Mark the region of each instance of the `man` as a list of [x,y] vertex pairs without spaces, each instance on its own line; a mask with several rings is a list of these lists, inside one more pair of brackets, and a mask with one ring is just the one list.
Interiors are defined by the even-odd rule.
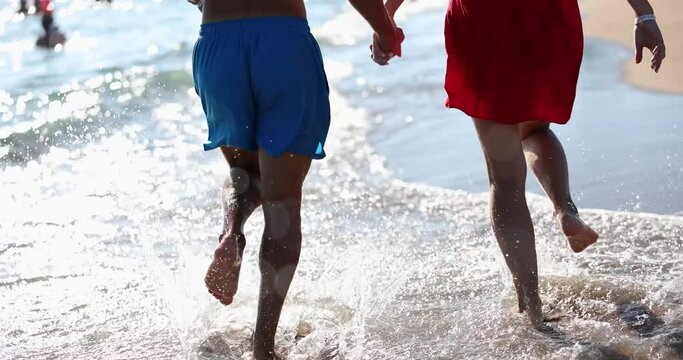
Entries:
[[[248,218],[257,207],[262,206],[265,222],[260,253],[261,282],[253,351],[255,359],[275,359],[274,339],[283,304],[298,263],[301,246],[301,220],[300,213],[303,183],[313,159],[325,157],[324,147],[330,120],[329,93],[320,50],[308,27],[304,0],[189,0],[202,9],[203,17],[200,35],[193,56],[193,78],[208,122],[209,140],[204,146],[205,150],[220,148],[230,168],[230,175],[223,189],[224,228],[205,278],[206,285],[210,293],[226,306],[232,303],[237,287],[242,256],[246,241],[242,229]],[[348,0],[375,30],[377,52],[400,54],[400,33],[380,0]]]

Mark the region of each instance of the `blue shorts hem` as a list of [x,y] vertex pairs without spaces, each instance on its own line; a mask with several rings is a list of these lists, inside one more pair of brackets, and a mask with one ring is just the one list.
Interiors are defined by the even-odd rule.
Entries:
[[[273,151],[272,149],[268,149],[268,147],[261,147],[267,154],[273,157],[278,157],[286,153],[290,153],[303,156],[310,158],[314,160],[321,160],[325,158],[326,154],[324,150],[312,152],[302,151],[299,149],[289,149],[282,151]],[[204,151],[209,151],[214,150],[220,147],[232,147],[237,148],[243,150],[254,152],[258,152],[259,148],[251,146],[240,145],[239,143],[235,142],[221,141],[223,142],[214,142],[203,145]]]
[[220,147],[234,147],[240,149],[254,152],[258,151],[258,148],[254,146],[244,144],[240,142],[228,141],[223,141],[213,142],[207,143],[203,145],[204,151],[210,151],[216,149]]

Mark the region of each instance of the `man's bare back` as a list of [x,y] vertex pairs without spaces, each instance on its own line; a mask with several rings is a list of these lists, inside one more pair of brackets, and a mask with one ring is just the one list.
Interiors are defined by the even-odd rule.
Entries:
[[228,1],[222,0],[204,0],[203,11],[203,23],[214,22],[224,20],[264,16],[289,16],[306,17],[306,12],[303,0],[232,0]]

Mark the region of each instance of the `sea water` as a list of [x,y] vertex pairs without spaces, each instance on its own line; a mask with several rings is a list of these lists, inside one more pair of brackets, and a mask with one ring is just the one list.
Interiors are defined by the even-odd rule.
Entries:
[[[585,359],[598,358],[675,359],[681,356],[674,337],[683,327],[683,222],[678,201],[654,214],[612,206],[610,192],[601,199],[588,198],[588,186],[577,180],[581,201],[606,210],[586,210],[583,217],[603,235],[599,243],[579,256],[572,253],[553,220],[551,204],[540,195],[529,194],[529,204],[537,235],[542,298],[558,332],[553,337],[529,329],[525,317],[514,312],[515,298],[509,276],[488,226],[486,194],[475,141],[465,118],[442,108],[443,48],[440,31],[444,4],[423,1],[408,5],[404,25],[408,37],[405,57],[386,68],[372,67],[367,49],[368,28],[343,1],[312,0],[307,3],[312,27],[322,46],[332,92],[333,121],[326,160],[315,162],[305,187],[302,258],[281,319],[275,347],[289,359]],[[249,340],[254,328],[258,283],[257,249],[263,222],[259,211],[246,227],[247,245],[236,302],[225,308],[205,291],[202,279],[220,230],[219,188],[228,170],[220,154],[201,152],[207,130],[191,79],[190,59],[200,14],[182,1],[115,1],[111,4],[57,0],[57,22],[70,39],[64,48],[49,53],[32,47],[40,29],[38,18],[13,15],[14,1],[3,1],[0,28],[0,359],[249,359]],[[627,89],[614,78],[599,80],[614,69],[591,69],[590,53],[578,101],[576,128],[589,127],[588,116],[627,101],[618,94],[626,91],[632,109],[676,109],[681,99]],[[664,323],[644,337],[621,320],[621,307],[630,304],[646,305]],[[585,150],[569,150],[574,172],[609,154],[588,139],[567,142]],[[658,150],[671,155],[671,173],[662,174],[661,181],[680,175],[680,145]],[[610,174],[623,183],[647,180],[653,170]],[[603,89],[601,104],[586,99],[596,87]],[[663,126],[661,143],[681,130]],[[563,140],[586,134],[577,128],[575,134],[561,132]],[[667,166],[663,158],[651,158],[654,168]],[[604,46],[589,40],[587,48]],[[600,142],[618,142],[615,135]],[[658,137],[651,135],[653,152]],[[618,58],[606,66],[617,67]]]

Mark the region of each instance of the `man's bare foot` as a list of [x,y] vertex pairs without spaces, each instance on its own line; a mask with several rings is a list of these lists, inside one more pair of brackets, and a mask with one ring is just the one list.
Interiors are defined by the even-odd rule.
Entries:
[[279,356],[273,351],[259,351],[255,348],[252,354],[254,360],[283,360],[283,358]]
[[561,211],[556,213],[556,217],[561,227],[562,231],[569,243],[571,248],[574,252],[578,253],[584,250],[589,246],[596,242],[599,237],[597,233],[581,220],[578,214],[574,212]]
[[524,302],[525,310],[530,321],[532,326],[537,329],[543,328],[544,324],[544,319],[542,311],[542,303],[540,297],[537,293],[535,295],[525,296]]
[[516,279],[513,279],[518,302],[518,313],[522,313],[526,311],[526,306],[525,302],[524,291],[522,287],[520,282]]
[[214,254],[214,258],[208,269],[205,279],[205,283],[209,292],[223,304],[228,305],[232,303],[235,294],[237,290],[242,259],[242,255],[246,242],[243,234],[226,234],[222,236],[221,241]]

